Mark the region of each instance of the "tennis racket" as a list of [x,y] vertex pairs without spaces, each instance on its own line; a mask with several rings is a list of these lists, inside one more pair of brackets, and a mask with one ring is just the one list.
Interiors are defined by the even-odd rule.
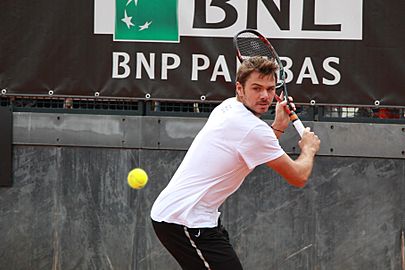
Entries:
[[[279,66],[279,82],[276,87],[279,88],[283,87],[284,98],[287,100],[287,105],[284,110],[288,113],[290,120],[293,124],[300,136],[302,137],[305,128],[301,121],[298,117],[296,113],[291,109],[290,102],[288,97],[287,86],[285,80],[285,73],[284,68],[279,57],[277,53],[269,41],[262,35],[258,31],[250,29],[246,29],[241,31],[235,35],[233,39],[239,61],[242,63],[244,60],[254,56],[261,56],[266,57],[269,59],[275,59]],[[283,100],[276,93],[275,98],[279,102]]]

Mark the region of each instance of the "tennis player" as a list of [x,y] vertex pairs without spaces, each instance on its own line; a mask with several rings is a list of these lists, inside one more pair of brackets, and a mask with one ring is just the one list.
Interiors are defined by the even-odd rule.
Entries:
[[293,160],[280,147],[278,139],[289,125],[289,118],[283,109],[287,101],[277,102],[275,119],[270,127],[258,117],[267,112],[274,98],[278,65],[274,61],[259,57],[254,57],[243,62],[237,72],[236,97],[227,99],[214,109],[205,125],[194,140],[178,169],[167,186],[160,194],[154,203],[151,212],[152,223],[159,240],[177,261],[183,269],[193,270],[204,269],[218,270],[227,269],[242,269],[242,265],[229,240],[228,233],[220,223],[218,210],[224,200],[238,189],[247,175],[258,165],[265,164],[277,172],[290,184],[297,187],[304,187],[312,171],[315,155],[320,146],[320,139],[307,128],[299,142],[301,152],[297,159]]

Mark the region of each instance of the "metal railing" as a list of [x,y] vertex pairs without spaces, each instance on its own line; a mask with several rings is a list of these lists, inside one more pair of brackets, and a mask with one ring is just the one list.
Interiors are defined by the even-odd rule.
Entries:
[[[18,96],[4,96],[0,98],[0,106],[11,107],[13,111],[36,112],[51,112],[85,114],[130,115],[142,115],[192,117],[207,117],[219,103],[205,101],[197,102],[175,101],[160,101],[125,99],[85,98],[34,97]],[[382,107],[378,106],[371,107],[312,105],[303,105],[297,104],[297,113],[302,120],[309,121],[343,122],[374,123],[405,123],[405,108]],[[262,117],[265,119],[273,119],[275,113],[274,106]]]

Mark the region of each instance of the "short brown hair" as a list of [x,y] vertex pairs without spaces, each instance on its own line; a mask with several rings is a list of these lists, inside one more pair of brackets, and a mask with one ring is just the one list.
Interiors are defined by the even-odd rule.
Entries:
[[237,72],[236,77],[236,81],[240,83],[243,87],[244,86],[249,77],[252,72],[256,71],[263,75],[263,76],[267,76],[272,74],[277,82],[277,73],[279,66],[275,60],[260,56],[253,56],[255,57],[248,58],[243,61]]

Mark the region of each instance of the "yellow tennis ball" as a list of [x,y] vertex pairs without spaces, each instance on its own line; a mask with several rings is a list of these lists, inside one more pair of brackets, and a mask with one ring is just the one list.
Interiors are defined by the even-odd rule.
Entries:
[[140,168],[136,168],[132,170],[129,173],[127,178],[129,186],[134,189],[141,189],[146,185],[148,180],[148,176],[146,172],[142,169]]

